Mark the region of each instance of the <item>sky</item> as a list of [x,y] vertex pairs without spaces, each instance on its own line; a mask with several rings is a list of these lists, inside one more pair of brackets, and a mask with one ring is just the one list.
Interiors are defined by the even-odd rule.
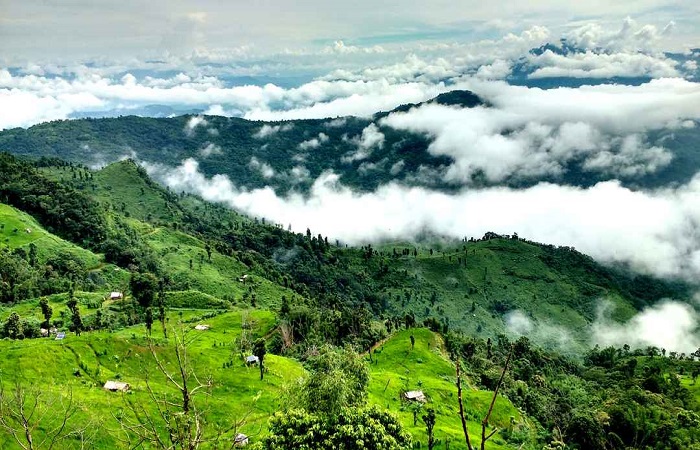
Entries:
[[223,2],[214,0],[192,1],[151,0],[147,2],[133,0],[111,1],[71,0],[3,0],[0,4],[0,54],[9,59],[77,60],[95,58],[157,57],[165,52],[182,55],[198,52],[239,53],[247,57],[284,52],[315,51],[338,40],[363,47],[463,41],[497,37],[508,32],[518,32],[536,25],[546,27],[558,34],[585,24],[597,24],[605,28],[630,16],[636,20],[662,28],[673,20],[676,32],[669,38],[667,50],[681,50],[697,43],[700,8],[695,1],[640,0],[569,2],[550,0],[536,0],[528,2],[496,1],[396,0],[382,1],[358,0],[351,2],[260,0],[255,2],[236,0]]
[[[348,139],[358,150],[343,157],[344,164],[367,160],[383,144],[387,128],[429,136],[431,154],[448,157],[453,162],[437,173],[421,169],[411,176],[453,183],[460,188],[451,193],[390,183],[372,192],[354,192],[337,173],[327,172],[318,177],[307,195],[240,186],[223,174],[202,174],[198,161],[227,152],[214,140],[176,167],[165,167],[158,161],[140,161],[160,182],[303,231],[307,228],[355,244],[388,239],[409,239],[428,231],[450,237],[479,236],[488,231],[519,234],[532,240],[575,247],[604,263],[623,263],[642,273],[697,280],[700,276],[700,176],[654,189],[634,188],[634,178],[657,173],[676,157],[663,143],[649,139],[650,132],[700,129],[700,2],[689,0],[553,1],[376,1],[330,2],[326,0],[190,1],[0,0],[0,129],[31,126],[45,121],[127,114],[154,115],[197,114],[183,131],[187,135],[204,130],[215,136],[204,115],[238,116],[253,120],[327,119],[330,127],[341,123],[334,118],[350,115],[368,117],[406,103],[419,103],[451,89],[471,89],[491,106],[468,109],[431,105],[388,116]],[[605,180],[586,189],[547,181],[520,190],[498,185],[511,177],[552,177],[565,172],[572,161],[581,161],[584,171],[604,175]],[[333,143],[322,133],[297,143],[300,164],[286,173],[276,173],[268,162],[251,155],[248,167],[271,181],[278,177],[308,177],[302,154]],[[285,133],[286,124],[263,124],[255,134],[261,146],[272,133]],[[672,306],[649,311],[635,323],[641,327],[648,317],[668,317],[685,310]],[[469,185],[472,174],[481,172],[495,187],[483,189]],[[364,170],[404,171],[400,160],[389,167],[363,165]],[[127,152],[138,160],[138,147]],[[688,327],[697,330],[696,315]]]

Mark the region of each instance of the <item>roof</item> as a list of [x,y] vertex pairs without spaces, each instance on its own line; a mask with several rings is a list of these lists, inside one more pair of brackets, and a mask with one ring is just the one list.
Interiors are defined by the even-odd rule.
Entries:
[[66,334],[65,332],[58,332],[56,335],[55,341],[56,340],[61,340],[65,338]]
[[258,356],[253,355],[249,355],[251,356],[246,357],[246,362],[250,363],[255,362],[259,362],[259,360]]
[[404,397],[408,400],[423,402],[426,402],[427,400],[423,392],[421,391],[408,391],[404,393]]
[[110,295],[110,299],[116,299],[124,297],[122,296],[124,295],[120,292],[111,292]]
[[112,391],[125,391],[129,390],[130,387],[128,383],[116,381],[112,381],[110,380],[105,383],[103,387],[104,389]]
[[209,325],[203,324],[199,324],[195,326],[196,331],[197,330],[207,330],[211,327]]
[[238,443],[247,441],[248,439],[247,435],[246,435],[242,433],[239,433],[235,436],[234,441],[236,443]]

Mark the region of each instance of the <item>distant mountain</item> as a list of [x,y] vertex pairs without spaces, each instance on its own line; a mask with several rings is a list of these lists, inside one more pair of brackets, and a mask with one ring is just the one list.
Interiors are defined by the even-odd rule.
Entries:
[[[451,192],[463,188],[463,184],[445,181],[442,174],[453,161],[450,157],[433,155],[428,150],[432,138],[426,135],[403,131],[382,125],[382,118],[427,104],[438,104],[466,108],[488,105],[471,91],[450,91],[424,103],[402,105],[391,111],[378,113],[371,119],[352,117],[333,119],[293,120],[281,122],[262,122],[216,116],[203,117],[188,115],[166,118],[126,116],[113,118],[58,121],[40,124],[27,129],[13,129],[0,132],[0,150],[31,158],[54,157],[90,166],[101,166],[125,158],[133,158],[150,163],[174,167],[187,158],[195,158],[204,175],[226,174],[238,186],[249,189],[270,186],[282,194],[291,190],[305,192],[323,172],[332,171],[341,176],[341,182],[359,191],[373,191],[379,186],[391,182]],[[650,188],[688,182],[700,168],[700,127],[690,127],[655,131],[644,136],[649,145],[661,145],[674,155],[671,163],[647,175],[615,175],[625,186]],[[542,181],[585,187],[612,178],[606,173],[585,171],[580,160],[567,164],[562,175],[538,177],[511,176],[498,184],[518,188],[530,186]],[[383,134],[383,140],[368,150],[362,148],[363,131]],[[476,172],[468,184],[471,188],[494,185]]]
[[71,119],[92,118],[111,118],[128,115],[160,118],[191,114],[199,114],[203,112],[203,109],[189,108],[177,108],[167,105],[155,105],[148,105],[137,108],[122,108],[99,111],[83,111],[73,113],[70,117]]

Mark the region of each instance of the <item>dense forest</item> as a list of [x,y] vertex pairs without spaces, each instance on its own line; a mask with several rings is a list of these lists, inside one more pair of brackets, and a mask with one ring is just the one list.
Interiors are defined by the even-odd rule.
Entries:
[[[613,319],[623,321],[664,297],[690,301],[694,287],[686,282],[633,274],[623,267],[603,266],[574,249],[533,242],[517,235],[488,234],[452,241],[429,235],[420,243],[397,242],[351,247],[313,232],[292,233],[283,225],[245,216],[187,194],[171,192],[152,181],[140,166],[129,159],[97,170],[51,157],[27,160],[0,153],[0,337],[0,448],[230,448],[244,445],[267,449],[315,448],[662,449],[700,449],[700,350],[688,355],[654,347],[632,348],[625,341],[608,348],[591,347],[589,331],[600,297],[615,305]],[[536,324],[551,323],[569,329],[573,339],[565,344],[515,335],[504,319],[517,310]],[[152,119],[121,118],[110,121],[75,121],[69,126],[124,126],[124,133]],[[172,128],[182,135],[184,118]],[[45,130],[66,124],[43,124]],[[358,133],[366,125],[356,118]]]

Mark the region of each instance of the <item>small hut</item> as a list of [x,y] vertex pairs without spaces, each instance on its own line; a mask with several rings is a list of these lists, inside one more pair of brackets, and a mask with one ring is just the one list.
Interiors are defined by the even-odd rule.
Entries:
[[130,387],[128,383],[116,381],[112,381],[110,380],[105,383],[103,387],[106,390],[113,392],[125,392],[129,391]]
[[234,446],[237,447],[242,447],[248,445],[249,441],[248,436],[242,433],[238,433],[235,437],[234,440]]
[[422,391],[408,391],[404,393],[404,398],[409,401],[412,401],[424,403],[428,400]]
[[211,327],[209,325],[203,324],[199,324],[195,326],[195,329],[201,331],[207,330]]
[[246,366],[247,365],[256,365],[259,363],[259,359],[258,356],[252,355],[245,357]]
[[122,292],[118,292],[114,291],[116,292],[111,292],[109,298],[111,300],[118,300],[123,299],[123,294]]

